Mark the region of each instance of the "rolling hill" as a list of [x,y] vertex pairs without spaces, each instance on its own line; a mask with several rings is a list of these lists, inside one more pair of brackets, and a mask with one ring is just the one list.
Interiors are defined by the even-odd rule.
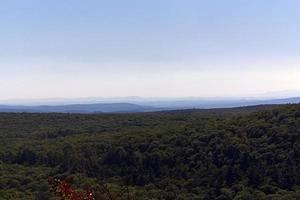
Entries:
[[[0,105],[0,112],[17,112],[40,113],[124,113],[145,112],[164,111],[173,110],[196,109],[228,108],[262,105],[272,105],[285,104],[300,103],[300,97],[294,97],[296,98],[277,99],[259,100],[251,99],[253,100],[237,99],[206,99],[194,98],[172,99],[142,99],[138,98],[118,99],[112,99],[99,103],[95,99],[94,101],[98,103],[91,101],[83,103],[73,104],[67,104],[67,102],[62,105]],[[128,102],[118,102],[122,100]]]

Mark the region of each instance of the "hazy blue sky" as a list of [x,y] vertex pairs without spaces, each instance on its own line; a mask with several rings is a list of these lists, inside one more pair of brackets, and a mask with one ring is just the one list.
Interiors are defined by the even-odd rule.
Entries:
[[300,0],[294,0],[125,0],[25,0],[1,0],[0,8],[0,99],[25,98],[108,96],[244,96],[278,90],[300,90]]

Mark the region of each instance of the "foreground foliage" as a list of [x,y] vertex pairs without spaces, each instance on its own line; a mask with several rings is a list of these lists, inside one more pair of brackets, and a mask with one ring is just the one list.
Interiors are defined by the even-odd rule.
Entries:
[[72,188],[100,187],[103,181],[108,184],[113,191],[117,192],[127,185],[135,198],[143,200],[158,199],[174,200],[181,199],[209,200],[213,199],[224,200],[273,199],[277,200],[300,199],[300,105],[287,105],[272,107],[256,107],[240,109],[201,111],[194,110],[154,113],[94,115],[66,114],[18,114],[6,113],[0,114],[0,199],[56,199],[49,191],[48,176],[54,176],[64,178],[72,174],[74,178]]

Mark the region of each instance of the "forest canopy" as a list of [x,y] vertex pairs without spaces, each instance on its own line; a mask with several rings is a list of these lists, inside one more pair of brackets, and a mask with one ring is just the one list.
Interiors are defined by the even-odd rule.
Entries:
[[188,199],[207,200],[215,199],[220,200],[273,199],[277,200],[300,199],[300,105],[284,105],[280,106],[263,106],[229,109],[201,110],[189,110],[165,112],[129,114],[96,114],[92,115],[51,113],[45,114],[15,113],[0,113],[0,199],[53,199],[47,180],[49,176],[62,177],[74,176],[72,183],[74,188],[95,187],[101,182],[105,182],[112,188],[117,190],[125,185],[129,187],[136,199],[147,200],[153,199],[180,200]]

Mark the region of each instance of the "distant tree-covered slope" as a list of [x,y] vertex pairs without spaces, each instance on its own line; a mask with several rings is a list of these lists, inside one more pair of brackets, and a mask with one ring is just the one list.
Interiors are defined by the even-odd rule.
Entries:
[[296,97],[294,98],[262,100],[258,99],[214,98],[187,98],[153,99],[149,98],[125,99],[114,99],[114,98],[97,102],[97,100],[81,101],[75,104],[70,101],[52,103],[47,101],[43,103],[33,102],[30,105],[30,100],[23,102],[25,106],[20,102],[16,105],[10,103],[9,105],[0,105],[0,112],[11,112],[20,113],[24,112],[31,113],[98,113],[129,113],[144,112],[167,111],[173,110],[194,109],[232,108],[236,108],[244,106],[271,105],[287,104],[296,103],[300,103],[300,97]]
[[61,105],[56,105],[26,106],[14,106],[0,105],[0,112],[11,112],[20,113],[24,112],[31,113],[98,113],[102,113],[100,112],[107,113],[119,113],[126,112],[128,113],[139,112],[153,111],[157,110],[150,106],[145,106],[129,103],[99,103],[97,104],[83,104]]
[[137,199],[170,199],[241,200],[245,199],[272,200],[300,199],[300,105],[284,105],[282,106],[265,106],[230,109],[174,111],[168,112],[130,114],[100,114],[94,115],[72,114],[46,114],[4,113],[0,114],[0,196],[4,199],[52,199],[48,191],[47,176],[54,176],[64,177],[70,175],[74,175],[74,187],[83,188],[85,184],[94,187],[101,181],[108,183],[112,188],[117,188],[127,184]]

